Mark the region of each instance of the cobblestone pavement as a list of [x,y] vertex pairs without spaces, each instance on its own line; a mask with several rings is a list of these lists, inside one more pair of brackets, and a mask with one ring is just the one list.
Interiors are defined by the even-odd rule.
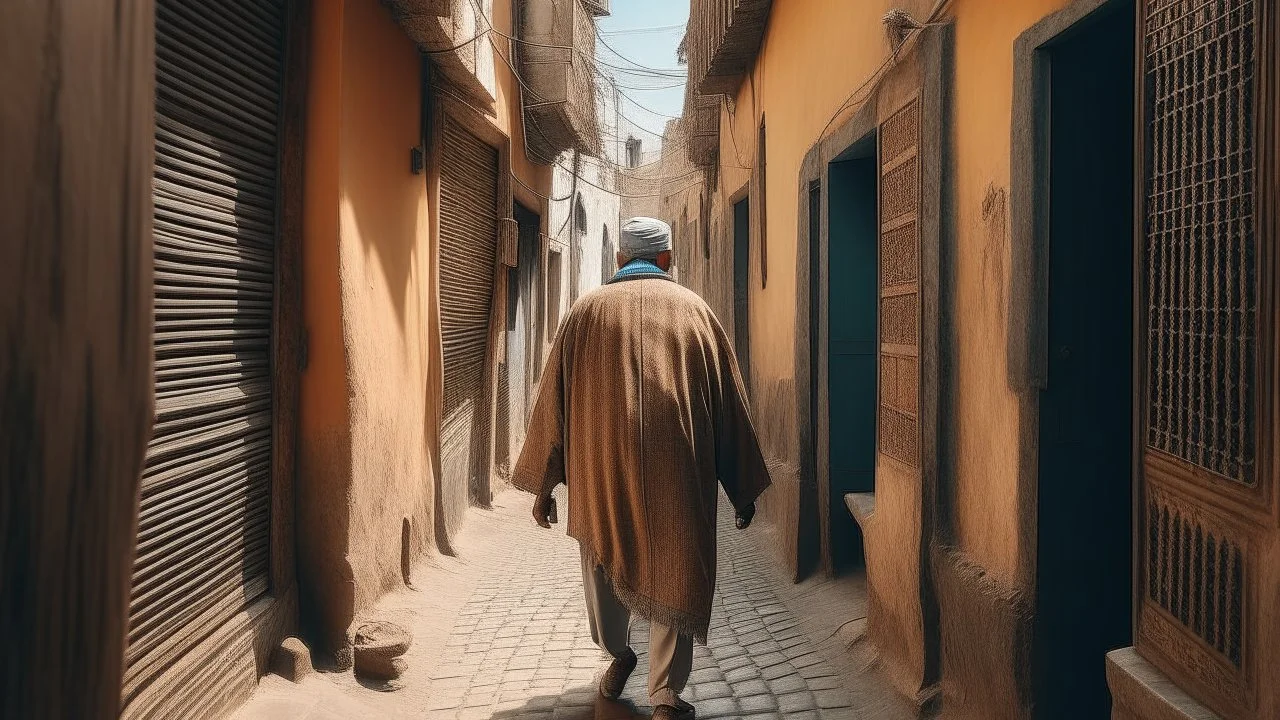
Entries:
[[[647,623],[637,618],[632,621],[631,638],[640,660],[620,702],[611,703],[597,697],[596,682],[609,660],[591,641],[584,606],[578,546],[559,525],[552,532],[535,527],[528,513],[531,497],[510,491],[497,497],[491,511],[475,511],[457,541],[456,556],[414,571],[414,591],[398,591],[385,598],[369,616],[400,622],[412,631],[416,642],[406,656],[410,669],[395,688],[358,685],[348,673],[323,673],[319,677],[344,690],[341,702],[321,699],[333,690],[313,678],[299,687],[270,676],[239,717],[309,718],[402,717],[456,720],[504,719],[573,720],[647,717]],[[814,639],[776,592],[776,575],[764,570],[767,562],[750,536],[733,528],[731,511],[721,507],[718,585],[707,646],[695,646],[694,670],[683,697],[695,705],[698,718],[737,718],[802,720],[887,717],[882,712],[855,712],[847,687],[848,674],[840,672],[816,648],[825,638]]]
[[[455,623],[433,678],[427,718],[455,719],[589,717],[596,704],[595,680],[607,665],[608,657],[591,642],[584,608],[578,544],[560,532],[521,533],[521,541],[507,556],[503,567],[485,575]],[[796,720],[851,717],[850,700],[833,672],[797,628],[797,622],[760,575],[742,567],[755,553],[748,540],[732,526],[732,513],[722,508],[720,515],[720,570],[707,647],[696,646],[693,672],[684,698],[695,704],[699,718],[790,718]],[[648,623],[635,619],[631,630],[632,644],[641,660],[622,698],[638,706],[646,703]],[[517,496],[515,506],[529,504]]]

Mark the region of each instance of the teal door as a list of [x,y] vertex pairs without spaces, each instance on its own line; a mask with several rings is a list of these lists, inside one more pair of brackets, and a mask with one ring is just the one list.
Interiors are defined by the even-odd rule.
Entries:
[[876,178],[874,157],[833,163],[829,167],[828,386],[831,510],[834,535],[839,529],[836,520],[853,522],[844,506],[845,493],[874,491],[876,415],[877,262],[876,209]]

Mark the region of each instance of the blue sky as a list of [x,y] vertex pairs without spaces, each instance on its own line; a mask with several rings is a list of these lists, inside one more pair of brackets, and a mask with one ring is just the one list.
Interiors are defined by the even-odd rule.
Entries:
[[[637,103],[665,115],[679,115],[683,107],[684,86],[683,77],[670,77],[667,71],[678,70],[683,74],[683,68],[676,62],[676,49],[682,37],[689,10],[689,0],[611,0],[611,15],[597,20],[603,42],[597,42],[597,57],[603,71],[615,77],[623,93],[636,101],[620,100],[621,113],[630,121],[652,132],[660,134],[668,118],[654,114],[638,107]],[[634,69],[636,65],[663,71],[659,74]],[[642,137],[646,146],[653,142],[653,137]],[[624,71],[604,65],[634,68]],[[627,59],[621,59],[613,50]]]

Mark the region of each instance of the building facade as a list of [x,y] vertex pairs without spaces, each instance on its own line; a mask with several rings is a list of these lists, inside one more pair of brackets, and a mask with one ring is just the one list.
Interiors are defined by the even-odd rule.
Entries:
[[[105,348],[93,327],[112,328],[114,360],[90,364],[86,429],[110,427],[82,467],[54,467],[29,447],[13,481],[32,519],[22,560],[5,553],[5,579],[40,565],[71,568],[63,585],[29,577],[30,598],[4,614],[38,649],[29,663],[5,664],[6,687],[28,686],[0,703],[16,717],[219,717],[248,697],[283,638],[298,634],[326,663],[350,664],[352,625],[383,593],[409,582],[413,564],[430,552],[446,552],[468,506],[487,504],[523,431],[524,413],[555,325],[536,309],[547,306],[553,157],[600,147],[594,86],[576,86],[594,54],[594,21],[608,3],[492,0],[264,0],[226,5],[158,0],[84,11],[81,20],[19,13],[11,27],[77,39],[70,46],[107,55],[80,57],[73,81],[93,99],[122,87],[119,103],[84,104],[62,124],[69,128],[94,117],[94,132],[122,153],[111,164],[127,174],[114,203],[126,216],[85,205],[111,224],[107,247],[79,241],[89,225],[64,225],[66,255],[45,257],[51,273],[80,275],[94,262],[115,284],[31,302],[30,313],[95,313],[93,322],[66,323],[67,339]],[[52,439],[72,417],[47,413],[48,399],[19,406],[6,402],[6,419]],[[548,59],[521,52],[564,27],[557,13],[573,15],[572,51]],[[69,506],[94,518],[66,525],[68,496],[33,489],[91,487],[100,500]],[[6,232],[6,252],[44,246],[49,225]],[[79,663],[47,643],[55,632],[69,632],[92,651]],[[14,161],[58,165],[57,145],[23,140],[32,151]],[[65,383],[68,367],[26,365],[35,385]],[[23,56],[44,57],[35,45],[15,37],[5,45]],[[60,184],[36,181],[31,197],[57,198]],[[596,211],[594,220],[616,232],[616,207]],[[73,567],[60,548],[80,548],[87,565]],[[30,326],[29,347],[47,347],[47,333]],[[14,98],[24,109],[44,107],[32,96]],[[5,123],[6,148],[20,128]],[[24,667],[47,679],[28,684]],[[110,65],[113,77],[83,71]],[[41,518],[61,518],[60,531]]]
[[663,193],[658,211],[677,228],[693,220],[706,238],[677,252],[682,280],[708,298],[733,334],[776,477],[760,513],[778,536],[783,560],[797,577],[865,566],[869,597],[868,635],[892,684],[922,707],[958,718],[1089,717],[1273,717],[1278,712],[1277,503],[1276,348],[1277,12],[1268,3],[1099,0],[787,3],[693,0],[687,34],[691,88],[684,119],[690,141],[665,163],[701,167],[701,185]]

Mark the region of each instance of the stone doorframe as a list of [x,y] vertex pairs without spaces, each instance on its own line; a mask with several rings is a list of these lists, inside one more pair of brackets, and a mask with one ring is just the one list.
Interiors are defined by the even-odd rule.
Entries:
[[[923,665],[902,673],[887,667],[896,688],[924,707],[933,703],[940,674],[940,646],[938,602],[933,575],[932,548],[944,540],[948,503],[942,469],[949,465],[944,455],[946,429],[940,421],[949,402],[943,370],[944,340],[949,334],[946,305],[942,301],[950,272],[946,255],[953,227],[948,184],[947,130],[950,125],[949,95],[953,63],[953,26],[948,23],[929,27],[910,37],[895,53],[895,62],[875,78],[860,109],[818,139],[804,157],[797,181],[795,384],[800,464],[797,528],[797,578],[815,567],[824,574],[832,574],[830,539],[829,413],[827,391],[828,247],[829,163],[867,137],[911,96],[918,97],[921,107],[920,134],[920,384],[919,391],[921,504],[919,508],[919,550],[917,558],[923,647],[916,649]],[[816,181],[821,195],[819,228],[809,228],[809,191]],[[874,496],[870,495],[855,514],[860,524],[874,524]]]
[[1049,66],[1045,47],[1097,11],[1124,0],[1076,0],[1067,7],[1049,15],[1022,33],[1015,41],[1009,205],[1011,244],[1011,263],[1006,352],[1009,387],[1019,398],[1019,449],[1017,486],[1018,536],[1017,578],[1025,587],[1034,589],[1036,568],[1038,474],[1039,392],[1047,387],[1048,267],[1048,197],[1049,171],[1048,128]]

